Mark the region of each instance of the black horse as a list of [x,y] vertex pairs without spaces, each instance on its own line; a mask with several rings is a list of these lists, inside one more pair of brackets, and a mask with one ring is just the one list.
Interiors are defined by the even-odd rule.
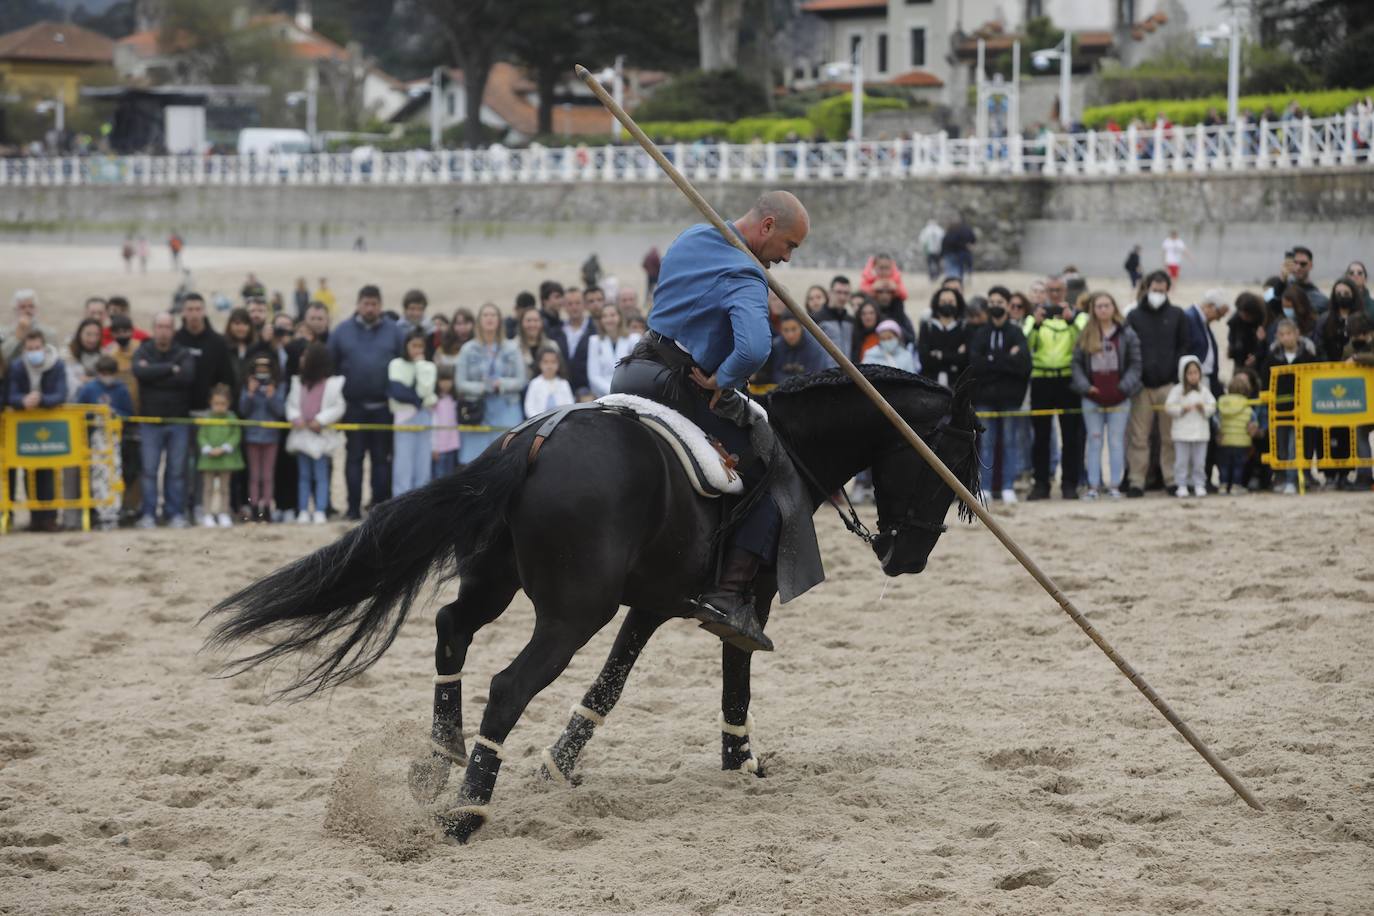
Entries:
[[[438,610],[432,759],[415,762],[411,791],[432,801],[447,782],[450,762],[467,763],[459,805],[439,817],[448,833],[463,842],[485,821],[504,742],[530,701],[561,673],[577,651],[627,604],[628,614],[605,666],[544,761],[548,778],[570,780],[577,757],[597,724],[610,712],[641,649],[663,621],[693,612],[687,602],[709,579],[711,538],[721,520],[720,501],[698,497],[667,445],[639,423],[616,414],[585,410],[569,416],[530,463],[531,429],[502,448],[498,442],[467,468],[376,507],[366,521],[333,543],[261,579],[219,603],[209,614],[229,613],[210,636],[213,646],[263,634],[272,645],[233,664],[232,674],[299,649],[321,649],[323,654],[285,692],[308,696],[360,674],[387,651],[430,573],[460,579],[457,599]],[[886,575],[921,572],[941,532],[953,494],[843,372],[832,370],[786,382],[764,400],[771,422],[812,489],[816,507],[863,468],[872,468],[878,508],[878,534],[869,536],[856,519],[850,525],[869,539]],[[978,491],[977,423],[967,386],[956,392],[902,371],[869,366],[863,373],[972,491]],[[462,733],[461,672],[474,632],[501,615],[521,587],[535,606],[536,620],[531,639],[510,665],[491,679],[489,699],[469,757]],[[758,770],[748,739],[750,654],[723,645],[722,768]],[[773,577],[764,573],[757,584],[757,610],[764,623],[776,591]]]

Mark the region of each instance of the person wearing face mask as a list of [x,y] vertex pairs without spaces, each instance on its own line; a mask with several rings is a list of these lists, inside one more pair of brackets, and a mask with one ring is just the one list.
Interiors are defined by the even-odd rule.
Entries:
[[[987,297],[988,322],[970,333],[968,370],[978,380],[974,404],[979,413],[997,413],[1020,410],[1025,397],[1032,367],[1029,349],[1024,334],[1009,313],[1010,290],[1000,286],[991,288]],[[1018,433],[1024,417],[990,416],[983,419],[986,429],[979,441],[980,460],[988,475],[986,485],[991,492],[1000,492],[1004,504],[1014,504],[1017,499],[1013,484],[1021,467]]]
[[1179,360],[1189,352],[1187,320],[1183,310],[1169,302],[1170,278],[1164,271],[1155,271],[1145,279],[1146,293],[1125,319],[1140,341],[1142,388],[1132,396],[1128,429],[1127,460],[1130,478],[1127,496],[1133,498],[1142,497],[1151,470],[1150,437],[1156,423],[1159,429],[1159,473],[1167,492],[1174,493],[1174,447],[1171,435],[1171,418],[1162,409],[1170,390],[1177,384]]
[[1357,292],[1357,297],[1361,304],[1366,315],[1374,322],[1374,296],[1371,292],[1368,285],[1368,270],[1363,262],[1353,261],[1348,266],[1344,276],[1354,284]]
[[900,326],[893,320],[884,320],[877,327],[878,345],[864,353],[863,364],[882,365],[914,373],[918,370],[916,364],[909,350],[903,346],[904,340]]
[[1350,280],[1340,279],[1333,285],[1330,297],[1330,309],[1319,318],[1315,333],[1319,352],[1324,359],[1335,361],[1341,360],[1349,340],[1348,324],[1350,317],[1363,311],[1355,286]]
[[[29,328],[25,333],[17,356],[9,367],[6,403],[12,410],[37,410],[59,406],[67,400],[67,371],[56,347],[48,343],[45,334],[37,328]],[[37,532],[54,532],[62,530],[55,511],[44,510],[31,512],[30,530]],[[50,500],[54,498],[54,471],[35,471],[36,485],[32,498],[39,500]],[[15,472],[10,471],[9,492],[14,493]]]
[[962,295],[955,289],[939,289],[933,295],[931,301],[931,317],[922,322],[918,346],[922,374],[952,388],[968,364],[968,330],[963,320],[965,305]]
[[1064,499],[1078,499],[1078,484],[1083,470],[1085,429],[1080,411],[1080,400],[1072,389],[1072,360],[1075,343],[1087,320],[1086,313],[1074,314],[1065,303],[1067,285],[1062,277],[1054,276],[1045,282],[1046,300],[1026,322],[1026,337],[1032,360],[1031,387],[1031,409],[1036,410],[1060,409],[1066,412],[1057,416],[1037,416],[1032,418],[1034,484],[1028,498],[1032,500],[1049,499],[1051,489],[1051,451],[1054,423],[1057,418],[1061,434],[1061,491]]

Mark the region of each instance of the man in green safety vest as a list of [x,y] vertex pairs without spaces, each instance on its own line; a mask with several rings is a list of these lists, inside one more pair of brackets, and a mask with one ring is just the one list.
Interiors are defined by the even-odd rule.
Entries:
[[[1061,437],[1061,484],[1063,499],[1076,499],[1084,462],[1085,428],[1079,409],[1081,400],[1071,389],[1072,355],[1078,336],[1088,319],[1087,313],[1078,313],[1065,302],[1067,283],[1061,276],[1051,276],[1045,283],[1046,302],[1026,318],[1024,328],[1032,361],[1030,389],[1032,411],[1060,409],[1070,411],[1057,416]],[[1028,498],[1032,500],[1048,499],[1051,492],[1051,446],[1055,416],[1038,414],[1032,418],[1033,438],[1032,459],[1035,481]]]

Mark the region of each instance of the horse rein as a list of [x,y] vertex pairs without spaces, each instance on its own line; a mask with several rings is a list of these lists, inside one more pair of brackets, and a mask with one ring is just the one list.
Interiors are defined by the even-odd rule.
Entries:
[[[832,506],[847,530],[871,546],[878,536],[889,533],[896,535],[907,529],[923,530],[938,534],[946,532],[949,527],[941,523],[930,522],[914,517],[911,508],[904,514],[901,520],[892,525],[883,525],[881,521],[878,533],[874,534],[861,520],[842,485],[839,489],[839,494],[845,502],[847,513],[819,482],[807,465],[803,462],[780,429],[774,425],[774,434],[788,456],[807,482],[824,501]],[[951,417],[945,416],[927,432],[933,442],[937,442],[946,433],[971,440],[976,433],[949,427]],[[903,439],[874,455],[874,462],[890,453],[909,447]]]

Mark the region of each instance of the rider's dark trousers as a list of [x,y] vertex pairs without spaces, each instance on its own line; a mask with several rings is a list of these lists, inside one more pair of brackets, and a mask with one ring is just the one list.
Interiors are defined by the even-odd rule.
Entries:
[[[740,474],[747,492],[757,486],[766,471],[763,463],[752,451],[749,430],[713,412],[709,405],[711,393],[694,383],[688,374],[692,361],[685,353],[679,355],[663,351],[672,344],[651,345],[646,340],[626,359],[617,366],[611,385],[611,392],[637,395],[672,407],[724,445],[726,449],[741,458],[736,471]],[[728,546],[745,550],[758,556],[765,564],[772,565],[775,561],[781,522],[780,510],[770,495],[763,494],[732,533]]]

